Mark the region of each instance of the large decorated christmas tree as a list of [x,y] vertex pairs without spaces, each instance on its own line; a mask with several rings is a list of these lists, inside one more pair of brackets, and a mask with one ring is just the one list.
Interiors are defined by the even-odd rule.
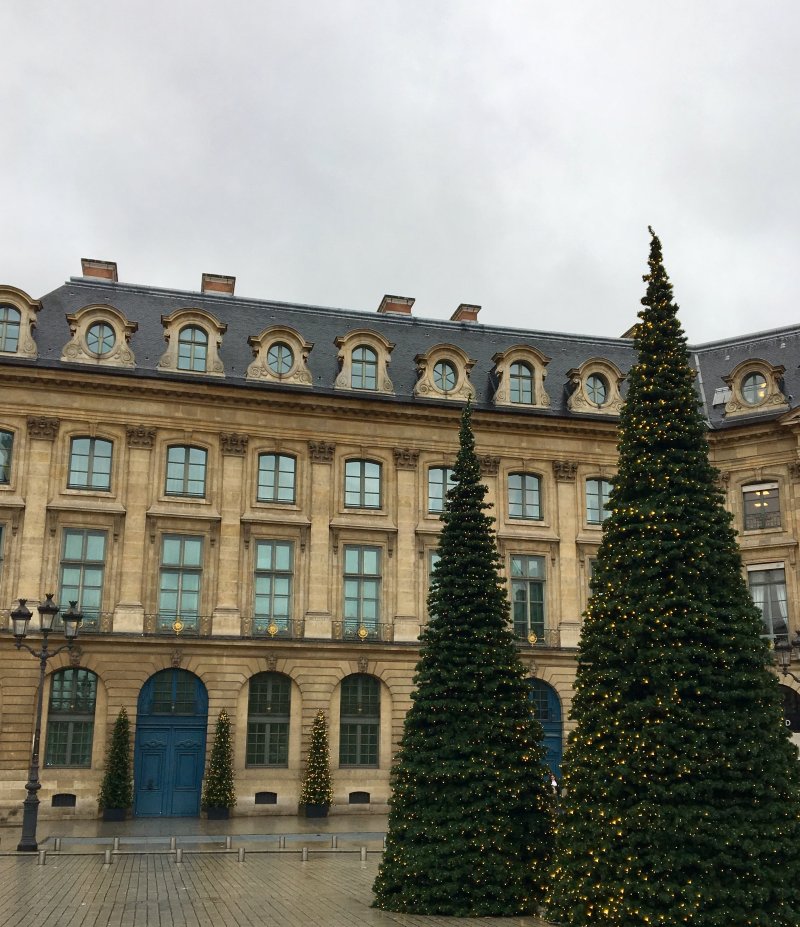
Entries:
[[708,456],[705,425],[699,410],[694,377],[657,238],[653,233],[646,292],[635,335],[638,361],[629,374],[629,389],[621,420],[619,467],[593,578],[593,592],[582,632],[573,713],[577,726],[568,748],[550,914],[560,924],[611,927],[796,927],[800,922],[800,784],[797,755],[782,722],[781,700],[760,618],[746,587],[733,531]]
[[424,632],[414,691],[392,777],[392,791],[386,851],[374,887],[375,907],[401,912],[466,916],[510,915],[533,912],[543,895],[552,837],[551,796],[540,725],[532,716],[525,677],[508,624],[509,606],[502,580],[491,519],[487,514],[468,406],[461,420],[460,449],[454,468],[455,485],[447,495],[439,551],[428,600],[430,620]]

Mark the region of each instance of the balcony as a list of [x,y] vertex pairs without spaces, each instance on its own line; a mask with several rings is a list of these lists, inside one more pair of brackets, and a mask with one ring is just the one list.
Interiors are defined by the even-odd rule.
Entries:
[[243,625],[242,636],[257,639],[298,640],[304,638],[305,622],[301,619],[293,619],[281,618],[275,619],[256,617],[243,619]]
[[547,648],[554,649],[560,648],[560,633],[558,629],[554,628],[549,628],[542,630],[528,630],[514,628],[514,634],[517,644],[523,649],[543,649]]
[[360,642],[374,641],[391,642],[393,638],[393,625],[370,622],[360,622],[355,619],[332,621],[332,637],[336,640],[346,640]]

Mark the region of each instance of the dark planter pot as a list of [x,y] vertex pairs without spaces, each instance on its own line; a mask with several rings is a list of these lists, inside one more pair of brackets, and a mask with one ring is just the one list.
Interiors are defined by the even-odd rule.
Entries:
[[208,820],[228,820],[230,816],[230,809],[227,807],[208,807],[206,810]]
[[327,817],[329,808],[329,805],[325,804],[305,804],[304,809],[306,818],[320,818]]
[[102,814],[102,821],[117,822],[125,821],[127,816],[127,809],[123,808],[104,808]]

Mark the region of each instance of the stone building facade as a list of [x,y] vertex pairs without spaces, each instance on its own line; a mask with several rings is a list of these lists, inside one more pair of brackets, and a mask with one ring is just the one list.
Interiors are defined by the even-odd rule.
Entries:
[[[63,607],[76,598],[86,618],[77,647],[50,662],[44,695],[41,816],[94,815],[110,729],[121,706],[132,716],[136,815],[197,815],[204,764],[217,714],[224,706],[233,718],[238,813],[295,813],[312,717],[321,707],[329,718],[336,811],[386,810],[389,768],[408,705],[442,505],[455,455],[461,406],[472,398],[476,439],[512,601],[511,619],[531,681],[531,705],[545,725],[550,760],[556,770],[566,735],[580,626],[616,457],[616,427],[633,353],[630,338],[591,338],[483,325],[476,305],[461,304],[448,322],[413,316],[411,299],[386,295],[375,314],[238,298],[231,278],[204,274],[200,293],[121,284],[111,262],[83,261],[83,274],[38,300],[11,286],[0,286],[0,601],[4,608],[0,638],[0,819],[17,816],[24,794],[38,676],[36,662],[15,647],[7,616],[20,596],[33,608],[52,590]],[[800,508],[800,423],[792,395],[799,395],[800,326],[692,348],[699,392],[710,427],[711,448],[738,531],[751,586],[771,638],[794,633]],[[797,696],[791,683],[786,686],[787,724],[797,724]]]

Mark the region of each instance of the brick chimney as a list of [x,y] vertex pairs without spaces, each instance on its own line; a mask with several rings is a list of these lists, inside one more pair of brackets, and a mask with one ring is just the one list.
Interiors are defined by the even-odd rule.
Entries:
[[476,322],[481,308],[479,305],[467,304],[460,304],[451,317],[450,321],[469,322]]
[[377,311],[383,314],[394,314],[411,315],[413,305],[416,299],[386,294],[382,299]]
[[114,262],[83,258],[81,260],[82,276],[85,277],[109,280],[113,282],[118,282],[117,264]]
[[215,293],[234,296],[236,278],[232,276],[228,276],[202,273],[201,290],[202,293]]

